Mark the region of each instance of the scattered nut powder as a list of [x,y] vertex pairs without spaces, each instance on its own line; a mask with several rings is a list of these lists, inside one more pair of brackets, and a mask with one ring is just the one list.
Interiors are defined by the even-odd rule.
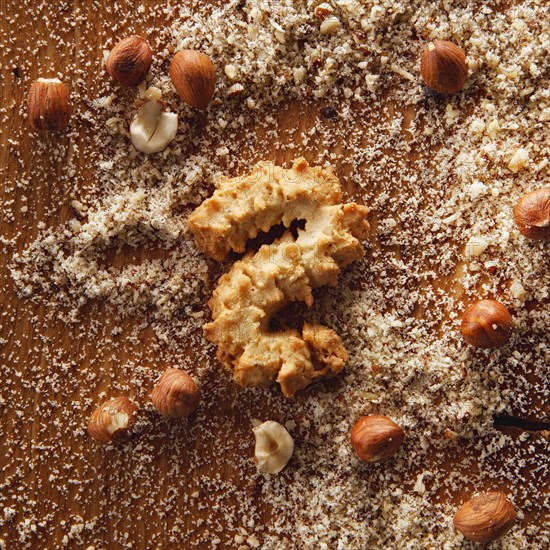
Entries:
[[[317,1],[263,0],[212,5],[136,6],[124,3],[99,11],[95,3],[25,3],[25,10],[1,6],[4,51],[2,125],[4,196],[2,218],[3,295],[1,331],[3,465],[0,486],[0,547],[136,547],[209,546],[281,548],[454,548],[463,543],[451,520],[459,505],[481,491],[502,490],[514,504],[519,520],[505,537],[491,545],[496,549],[544,549],[550,545],[547,440],[527,431],[517,436],[494,428],[495,415],[548,421],[550,353],[548,307],[550,300],[549,249],[545,243],[525,240],[514,223],[512,209],[524,192],[549,185],[548,167],[550,114],[548,5],[538,0],[504,4],[378,0],[329,2],[331,13],[316,15]],[[351,357],[340,378],[314,386],[290,403],[275,390],[244,390],[234,385],[201,332],[211,315],[206,304],[224,267],[200,254],[187,228],[186,216],[213,191],[217,175],[237,176],[262,159],[286,165],[301,155],[312,165],[334,165],[350,200],[370,205],[372,232],[365,258],[343,271],[337,288],[320,290],[312,310],[292,304],[281,320],[319,321],[338,330]],[[62,79],[69,87],[74,111],[67,132],[51,141],[28,129],[23,95],[38,74]],[[211,58],[218,73],[215,95],[205,115],[184,104],[171,85],[167,66],[179,49],[199,49]],[[426,90],[419,73],[419,58],[428,41],[450,38],[465,50],[470,74],[462,92],[444,98]],[[508,345],[495,350],[477,350],[465,344],[459,332],[464,308],[484,297],[497,298],[512,310],[516,327]],[[85,434],[86,421],[100,402],[125,394],[146,411],[135,423],[133,438],[120,448],[96,448]],[[356,419],[367,414],[384,414],[408,433],[398,455],[384,464],[364,464],[355,456],[348,437]],[[154,413],[149,397],[159,374],[171,366],[189,371],[202,390],[203,404],[188,420],[169,421]],[[105,73],[103,54],[123,36],[139,30],[154,51],[144,90],[122,90]],[[178,133],[162,152],[146,156],[130,146],[129,123],[145,99],[158,100],[160,93],[168,111],[179,115]],[[254,419],[277,421],[287,427],[295,444],[291,463],[277,476],[264,475],[252,464]],[[491,245],[465,258],[464,247],[474,236]],[[327,103],[335,107],[337,119],[316,116]]]

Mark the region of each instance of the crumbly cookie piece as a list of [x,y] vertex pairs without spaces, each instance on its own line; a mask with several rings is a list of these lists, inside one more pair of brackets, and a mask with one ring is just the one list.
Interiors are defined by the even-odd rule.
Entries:
[[[204,326],[206,337],[218,345],[218,358],[233,372],[236,382],[245,387],[265,387],[277,381],[288,398],[320,377],[336,375],[345,365],[347,353],[339,336],[332,330],[321,325],[305,324],[301,334],[295,329],[286,328],[276,331],[270,330],[270,320],[275,313],[291,301],[300,300],[311,306],[313,302],[312,289],[325,285],[336,286],[341,268],[365,255],[361,242],[367,237],[368,224],[365,219],[368,209],[355,203],[337,204],[341,199],[340,185],[332,170],[310,169],[304,159],[298,159],[290,171],[261,163],[252,174],[248,186],[246,177],[224,180],[217,191],[190,216],[189,222],[199,245],[206,253],[216,258],[225,257],[229,250],[242,251],[248,239],[282,221],[287,227],[294,219],[305,219],[306,223],[295,239],[289,230],[273,244],[262,246],[256,253],[250,252],[221,277],[209,303],[214,320]],[[209,225],[209,212],[215,212]],[[274,200],[278,195],[282,205]]]
[[217,189],[213,196],[202,203],[188,218],[188,224],[200,248],[208,255],[223,262],[231,250],[244,253],[247,240],[255,237],[261,232],[267,232],[272,227],[282,222],[287,228],[295,219],[304,219],[306,212],[316,205],[329,204],[338,204],[341,200],[341,190],[338,178],[334,174],[332,168],[325,169],[309,166],[305,159],[301,158],[295,161],[291,169],[287,170],[267,162],[261,162],[255,165],[251,174],[235,178],[220,178],[217,182]]

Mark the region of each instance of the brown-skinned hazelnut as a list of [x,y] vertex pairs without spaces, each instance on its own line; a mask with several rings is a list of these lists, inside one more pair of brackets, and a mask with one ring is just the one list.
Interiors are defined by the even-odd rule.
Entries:
[[421,73],[424,81],[429,88],[439,93],[446,94],[450,94],[455,93],[463,87],[467,79],[468,73],[468,68],[465,59],[465,55],[462,49],[455,44],[445,40],[436,40],[429,44],[423,53],[421,59]]
[[392,457],[397,451],[401,445],[405,437],[405,433],[403,429],[389,418],[381,415],[369,415],[359,419],[354,426],[351,433],[351,441],[355,451],[359,457],[366,462],[382,462]]
[[91,437],[100,442],[105,443],[121,443],[127,440],[130,434],[130,431],[135,422],[138,406],[127,397],[121,396],[122,397],[113,398],[103,403],[95,410],[90,419],[88,425],[88,431]]
[[200,392],[198,386],[190,376],[185,372],[179,369],[171,368],[164,373],[154,387],[151,398],[154,405],[158,412],[164,416],[171,418],[179,418],[189,416],[198,406],[200,402]]
[[108,73],[119,85],[129,87],[138,86],[145,78],[150,68],[152,61],[152,52],[148,42],[142,37],[137,35],[133,35],[119,41],[111,51],[106,62],[106,69]]
[[514,210],[514,218],[520,232],[527,237],[536,240],[550,240],[550,187],[535,190],[525,194],[521,197]]
[[504,494],[499,492],[486,492],[475,497],[463,504],[456,513],[453,521],[456,528],[469,540],[480,543],[486,543],[491,542],[499,538],[507,532],[513,525],[516,519],[516,513],[514,507]]
[[71,114],[71,108],[69,100],[69,91],[65,84],[56,78],[49,79],[39,78],[31,85],[27,100],[27,105],[30,125],[35,129],[42,131],[64,131],[68,125]]
[[503,346],[511,337],[514,325],[512,317],[506,306],[496,300],[486,299],[477,302],[468,308],[464,314],[461,325],[461,331],[466,341],[470,344],[478,348],[491,348]]
[[183,50],[177,52],[173,57],[170,68],[170,74],[172,82],[177,92],[184,101],[193,107],[204,111],[208,106],[213,96],[215,88],[216,76],[215,68],[210,59],[207,55],[196,50]]

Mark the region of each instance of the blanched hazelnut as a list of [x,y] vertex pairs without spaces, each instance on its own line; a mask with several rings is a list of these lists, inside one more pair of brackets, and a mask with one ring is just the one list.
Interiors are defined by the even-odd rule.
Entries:
[[255,449],[254,458],[258,468],[263,472],[272,474],[279,473],[287,464],[293,453],[294,447],[294,443],[292,438],[284,426],[274,421],[267,421],[253,429],[255,440]]
[[174,139],[176,135],[178,126],[178,114],[164,111],[163,104],[157,101],[152,100],[143,104],[135,116],[130,126],[130,136],[132,144],[138,151],[149,154],[160,152],[166,148]]

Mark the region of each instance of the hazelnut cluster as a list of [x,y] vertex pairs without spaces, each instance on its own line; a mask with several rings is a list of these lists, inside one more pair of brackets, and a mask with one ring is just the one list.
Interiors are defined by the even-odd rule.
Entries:
[[[160,414],[169,418],[178,418],[187,417],[196,410],[200,403],[200,391],[194,380],[183,370],[172,368],[164,372],[153,389],[151,397],[153,405]],[[139,407],[127,397],[121,396],[107,401],[102,404],[94,411],[89,420],[87,429],[90,436],[98,442],[120,444],[128,440],[135,423]]]
[[[456,528],[469,540],[474,542],[485,543],[491,542],[504,535],[513,525],[516,519],[516,513],[513,505],[502,492],[486,492],[474,497],[463,504],[456,512],[453,521]],[[351,432],[351,443],[358,457],[365,462],[374,463],[387,461],[395,455],[400,448],[405,438],[405,431],[391,419],[381,415],[368,415],[360,418],[354,426]]]
[[[474,497],[461,506],[454,516],[454,525],[466,538],[474,542],[487,543],[495,540],[507,532],[515,522],[516,516],[514,508],[505,495],[499,492],[487,492]],[[470,306],[462,316],[461,331],[466,342],[477,348],[495,348],[503,346],[510,340],[514,327],[514,322],[511,314],[505,305],[495,299],[483,299]],[[421,58],[421,74],[426,85],[434,91],[443,94],[451,94],[460,91],[467,80],[468,68],[465,55],[461,48],[451,42],[443,40],[436,40],[426,48]],[[521,234],[532,240],[550,240],[550,188],[546,187],[533,190],[523,195],[514,209],[514,219]]]
[[[216,78],[215,68],[209,57],[203,53],[195,50],[177,51],[172,60],[170,71],[171,80],[177,92],[186,103],[199,110],[206,110],[214,94]],[[60,80],[40,78],[32,84],[29,92],[27,104],[30,123],[35,130],[62,131],[67,128],[71,114],[68,89]],[[159,97],[152,98],[139,109],[130,126],[130,138],[133,145],[138,151],[148,154],[160,152],[166,148],[176,136],[178,125],[178,115],[166,111]],[[153,61],[153,52],[146,39],[136,34],[120,40],[110,52],[106,61],[106,71],[120,86],[135,87],[144,81]]]

